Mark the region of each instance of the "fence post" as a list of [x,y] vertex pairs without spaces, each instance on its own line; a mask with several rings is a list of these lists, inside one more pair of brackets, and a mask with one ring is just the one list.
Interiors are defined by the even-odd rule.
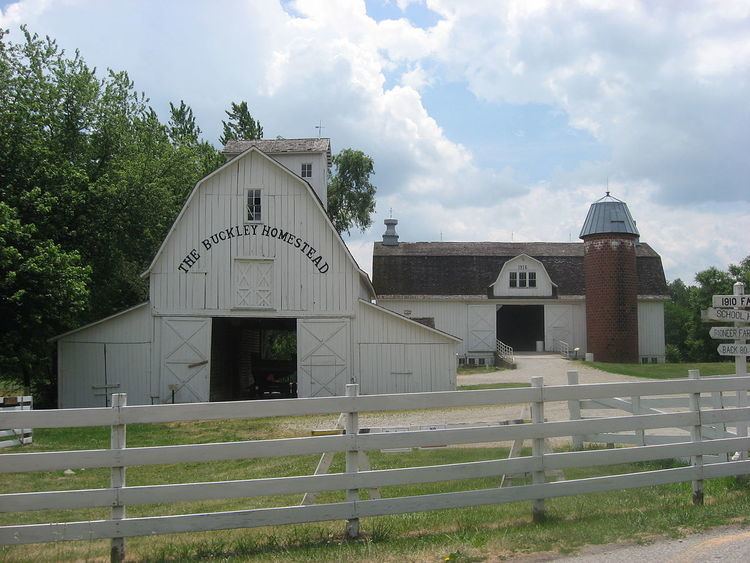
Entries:
[[[748,376],[747,369],[747,360],[746,356],[735,356],[735,372],[736,376]],[[738,408],[748,407],[747,390],[737,390],[737,404]],[[737,437],[748,437],[748,425],[746,421],[737,421],[736,432]],[[743,282],[737,282],[733,284],[733,295],[744,295],[745,286]],[[742,449],[739,453],[739,460],[748,460],[748,453],[746,449]],[[735,343],[741,345],[746,343],[746,339],[736,339]],[[740,322],[734,322],[734,327],[740,327],[744,324]],[[739,478],[743,480],[747,478],[743,476]],[[734,308],[739,310],[739,307]]]
[[[574,399],[572,400],[568,400],[569,418],[571,420],[581,420],[581,408],[579,399]],[[577,370],[569,370],[567,373],[567,379],[568,385],[579,385],[579,374]],[[583,436],[579,435],[571,436],[572,444],[572,448],[575,450],[579,450],[583,449]]]
[[[346,473],[353,474],[358,471],[358,458],[359,454],[357,446],[357,437],[359,429],[358,412],[355,410],[348,412],[345,421],[345,432],[350,445],[346,452]],[[346,529],[346,536],[349,538],[355,538],[359,537],[359,518],[352,518],[347,520]],[[356,508],[356,502],[359,498],[358,489],[348,489],[346,492],[346,500],[352,503]],[[346,397],[355,397],[359,395],[359,384],[346,384]]]
[[[703,473],[703,455],[693,455],[691,461],[697,478],[692,481],[692,501],[694,505],[703,505],[704,498],[703,481],[702,477]],[[690,403],[690,410],[697,414],[697,424],[692,427],[691,432],[691,439],[694,444],[702,442],[702,431],[700,409],[700,392],[690,394],[689,405]],[[690,369],[688,372],[690,380],[700,380],[700,371],[697,369]]]
[[[532,473],[533,484],[542,484],[545,482],[544,459],[544,437],[535,437],[532,441],[532,456],[536,463],[537,469]],[[539,401],[532,401],[531,408],[532,421],[535,425],[544,423],[544,403],[542,395]],[[545,503],[543,498],[533,500],[532,513],[533,521],[536,523],[542,522],[545,518]],[[531,378],[531,388],[540,389],[540,395],[543,393],[543,377],[537,376]]]
[[[632,396],[631,401],[632,405],[631,414],[635,416],[641,414],[641,396]],[[635,433],[639,441],[639,445],[644,446],[646,445],[645,434],[645,429],[637,429]]]
[[[111,428],[111,443],[110,448],[113,450],[120,450],[126,448],[126,426],[120,423],[120,408],[126,406],[127,402],[127,393],[112,394],[111,407],[113,411],[113,422]],[[111,487],[115,489],[116,499],[111,509],[111,520],[120,520],[126,517],[126,508],[122,503],[120,498],[119,489],[125,487],[126,479],[126,466],[113,466],[111,469]],[[119,563],[125,560],[125,541],[123,537],[113,537],[111,540],[111,551],[110,558],[112,563]]]

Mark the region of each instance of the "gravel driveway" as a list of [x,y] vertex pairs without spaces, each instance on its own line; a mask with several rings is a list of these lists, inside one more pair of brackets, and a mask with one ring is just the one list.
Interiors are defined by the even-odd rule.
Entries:
[[[553,354],[523,354],[516,357],[517,369],[470,375],[458,375],[458,386],[480,384],[503,383],[528,383],[533,376],[543,376],[545,385],[567,385],[567,371],[576,368],[579,372],[579,383],[594,383],[636,381],[644,379],[607,373],[579,363],[574,363]],[[517,404],[516,405],[490,406],[424,410],[414,411],[362,414],[359,419],[361,428],[393,426],[397,427],[485,422],[495,423],[501,421],[530,417],[527,405]],[[550,420],[567,420],[569,415],[566,402],[545,403],[545,419]],[[335,421],[335,417],[330,420],[326,417],[312,426],[317,429],[332,428]],[[568,437],[552,439],[553,446],[570,442]],[[601,416],[612,416],[614,411],[602,411]],[[587,411],[588,416],[598,416],[598,411]]]

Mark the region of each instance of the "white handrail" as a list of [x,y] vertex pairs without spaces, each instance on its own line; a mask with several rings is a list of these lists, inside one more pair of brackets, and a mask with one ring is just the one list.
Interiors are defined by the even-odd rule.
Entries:
[[557,339],[555,341],[557,350],[563,358],[570,359],[570,346],[567,342]]
[[496,342],[497,355],[499,359],[512,364],[514,363],[514,352],[513,348],[505,343],[498,339]]

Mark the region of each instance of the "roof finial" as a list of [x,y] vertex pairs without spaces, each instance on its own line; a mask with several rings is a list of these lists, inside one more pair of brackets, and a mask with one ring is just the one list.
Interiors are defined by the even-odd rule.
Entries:
[[607,186],[606,195],[608,198],[610,195],[609,184],[609,180],[608,175],[606,181]]
[[392,207],[390,207],[389,210],[389,218],[392,218]]

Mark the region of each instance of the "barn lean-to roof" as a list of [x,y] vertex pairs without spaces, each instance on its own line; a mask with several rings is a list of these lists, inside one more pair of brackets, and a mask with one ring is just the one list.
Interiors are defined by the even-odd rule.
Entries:
[[[526,254],[540,261],[557,287],[558,295],[585,295],[585,281],[583,268],[584,246],[582,242],[570,243],[530,242],[526,243],[488,242],[427,242],[401,243],[396,246],[388,246],[376,241],[373,254],[373,284],[378,295],[395,295],[486,296],[488,288],[495,280],[504,263],[521,254]],[[645,296],[668,296],[668,291],[660,256],[647,244],[641,243],[636,248],[638,281],[638,294]]]

